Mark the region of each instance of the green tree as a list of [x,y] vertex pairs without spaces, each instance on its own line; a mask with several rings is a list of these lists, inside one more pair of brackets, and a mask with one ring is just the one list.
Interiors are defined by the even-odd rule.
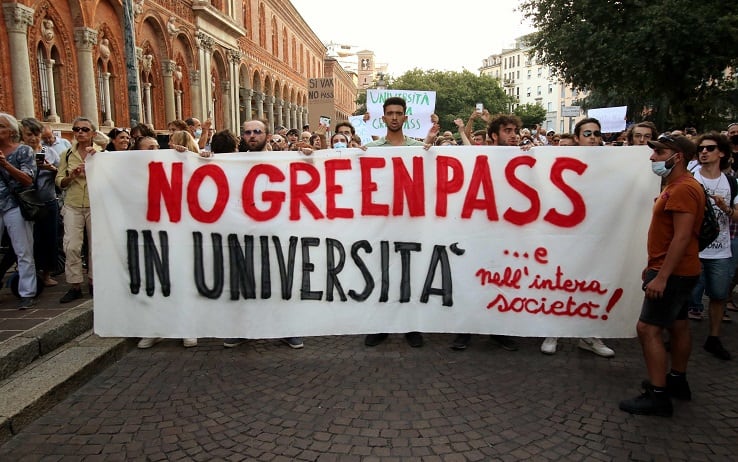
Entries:
[[542,105],[526,103],[515,108],[514,113],[516,115],[521,119],[524,127],[531,127],[535,124],[542,124],[546,117],[546,110]]
[[[447,130],[456,131],[456,126],[452,121],[457,118],[461,118],[466,122],[478,103],[483,103],[485,109],[493,114],[507,111],[514,100],[506,94],[500,84],[499,80],[489,76],[479,76],[467,71],[458,72],[414,69],[405,73],[398,77],[389,79],[389,88],[396,89],[431,91],[436,91],[436,105],[435,112],[439,117],[439,122],[442,131]],[[358,113],[363,113],[365,109],[366,96],[363,92],[357,99]],[[484,124],[480,119],[478,128],[482,128]]]
[[552,67],[563,80],[576,88],[590,91],[593,98],[600,102],[628,103],[630,120],[652,119],[661,127],[693,125],[701,129],[707,128],[709,124],[733,115],[726,101],[735,97],[735,76],[726,70],[733,69],[737,63],[738,35],[738,3],[721,0],[704,0],[696,4],[691,0],[524,0],[519,8],[538,31],[526,38],[539,60]]

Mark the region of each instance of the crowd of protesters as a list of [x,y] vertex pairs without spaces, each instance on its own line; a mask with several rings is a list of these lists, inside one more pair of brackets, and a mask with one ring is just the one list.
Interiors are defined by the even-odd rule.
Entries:
[[[738,280],[738,215],[734,204],[738,189],[734,165],[738,165],[738,123],[732,123],[724,130],[699,134],[692,128],[660,132],[652,122],[637,123],[620,132],[604,134],[597,118],[584,118],[577,123],[572,133],[558,133],[539,126],[523,127],[519,118],[511,114],[493,116],[487,112],[474,111],[466,123],[461,118],[454,121],[458,131],[440,131],[436,116],[425,140],[413,140],[399,133],[393,133],[389,123],[387,135],[364,145],[350,122],[340,122],[332,128],[321,124],[316,130],[278,127],[271,134],[266,121],[248,121],[241,127],[240,136],[228,129],[215,132],[210,119],[202,123],[196,118],[170,121],[168,135],[158,135],[149,127],[140,124],[132,129],[114,127],[106,135],[90,120],[81,116],[72,123],[72,143],[54,134],[50,126],[32,118],[18,120],[10,114],[0,113],[0,224],[9,242],[1,267],[6,271],[15,263],[18,274],[18,309],[27,309],[33,305],[40,285],[54,286],[60,283],[53,277],[61,273],[59,261],[64,261],[65,282],[70,287],[59,302],[66,303],[83,297],[86,282],[88,295],[93,296],[92,260],[88,257],[92,231],[85,173],[85,159],[96,152],[159,149],[166,139],[166,146],[181,152],[190,151],[205,157],[226,153],[256,151],[297,151],[308,156],[319,150],[357,148],[365,151],[373,146],[396,145],[423,145],[426,150],[436,146],[518,146],[525,151],[541,146],[631,146],[646,145],[653,150],[652,161],[654,172],[663,178],[662,188],[670,188],[672,171],[686,172],[704,187],[719,218],[720,234],[715,244],[698,253],[698,272],[686,298],[679,300],[673,318],[655,327],[670,329],[673,339],[679,340],[680,330],[672,331],[672,326],[709,317],[710,333],[703,346],[718,359],[728,360],[732,357],[719,340],[721,323],[732,321],[727,311],[738,311],[732,292]],[[671,415],[670,407],[655,398],[662,392],[679,399],[689,399],[691,394],[686,383],[686,364],[675,362],[664,380],[644,382],[644,395],[620,404],[622,409],[634,413]],[[34,186],[51,213],[36,222],[27,221],[20,213],[15,192]],[[612,357],[616,353],[597,338],[578,339],[578,347],[604,357]],[[638,330],[641,343],[647,342],[654,331],[647,315],[648,291]],[[556,354],[558,338],[545,338],[539,348],[543,354]],[[450,348],[464,351],[471,338],[471,334],[458,334]],[[497,343],[512,352],[518,348],[513,338],[495,335]],[[408,333],[408,342],[415,348],[423,345],[420,333]],[[139,348],[149,348],[161,339],[145,338],[139,342]],[[390,109],[401,110],[404,118],[405,105],[390,99]],[[294,348],[302,347],[302,339],[284,339]],[[375,346],[382,341],[369,335],[366,346]],[[197,346],[197,339],[183,339],[184,347]],[[227,339],[226,346],[238,346],[244,339]],[[476,120],[482,120],[487,129],[473,130]],[[703,306],[703,298],[709,299],[707,315]],[[63,246],[58,246],[59,234],[63,234]],[[644,354],[649,362],[648,349],[644,343]],[[661,161],[659,156],[667,154],[672,156]]]

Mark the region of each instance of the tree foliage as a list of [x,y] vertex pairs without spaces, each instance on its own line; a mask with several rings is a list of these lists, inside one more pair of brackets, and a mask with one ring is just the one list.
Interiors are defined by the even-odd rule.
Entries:
[[[436,107],[435,112],[439,117],[439,122],[442,130],[457,131],[453,119],[460,118],[466,122],[475,108],[477,103],[483,103],[485,109],[494,114],[508,111],[511,103],[511,97],[506,95],[498,79],[488,76],[479,76],[465,70],[460,72],[413,69],[390,81],[389,88],[396,89],[431,91],[436,91]],[[361,94],[357,100],[358,106],[366,103],[366,94]]]
[[515,108],[514,114],[520,118],[524,127],[531,127],[536,124],[542,124],[546,118],[547,110],[540,104],[534,104],[526,103]]
[[540,61],[552,67],[563,80],[576,88],[589,91],[599,103],[628,104],[630,120],[654,119],[660,127],[693,125],[701,129],[733,115],[726,99],[735,98],[735,76],[731,71],[738,62],[738,3],[721,0],[704,0],[698,3],[687,0],[524,0],[519,8],[538,30],[527,38]]

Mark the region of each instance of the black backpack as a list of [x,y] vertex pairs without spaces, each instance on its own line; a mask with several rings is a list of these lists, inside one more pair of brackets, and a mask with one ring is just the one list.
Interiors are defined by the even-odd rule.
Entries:
[[[711,199],[702,185],[705,196],[704,216],[701,225],[698,237],[699,251],[701,251],[708,247],[718,236],[720,231],[720,226],[712,205]],[[735,198],[738,193],[738,182],[735,177],[729,176],[724,174],[729,182],[731,193],[731,207],[733,207]]]

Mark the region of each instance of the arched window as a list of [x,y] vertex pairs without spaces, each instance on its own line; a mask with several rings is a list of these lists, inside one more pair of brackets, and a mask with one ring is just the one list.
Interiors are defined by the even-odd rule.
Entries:
[[279,58],[280,53],[279,52],[279,32],[277,24],[276,17],[273,16],[271,22],[272,52],[275,58]]
[[37,51],[37,61],[39,76],[40,99],[43,118],[45,119],[51,114],[50,89],[51,82],[49,82],[48,77],[47,61],[43,47],[39,44]]
[[259,44],[262,48],[266,48],[266,27],[265,12],[263,4],[260,4],[259,9]]
[[99,120],[101,123],[109,119],[110,115],[106,113],[107,102],[108,96],[105,92],[106,85],[105,84],[105,71],[103,63],[100,58],[97,62],[97,70],[96,68],[97,76],[98,104],[99,112]]

